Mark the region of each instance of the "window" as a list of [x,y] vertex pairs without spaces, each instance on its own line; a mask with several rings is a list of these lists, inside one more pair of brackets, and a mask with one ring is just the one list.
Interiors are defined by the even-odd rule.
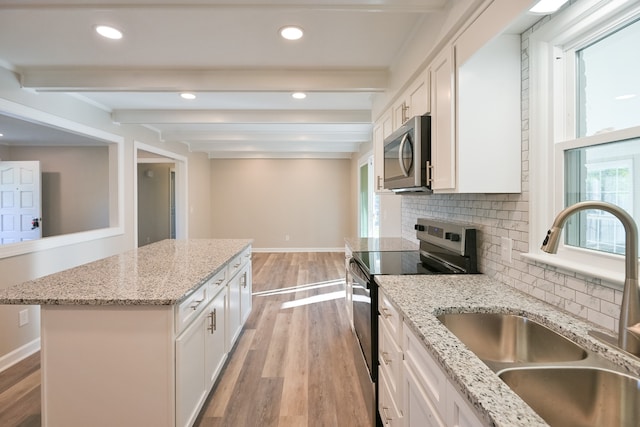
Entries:
[[611,257],[625,252],[625,232],[619,220],[606,212],[594,210],[583,211],[570,217],[565,226],[564,245],[555,257],[539,256],[537,236],[543,237],[558,211],[579,201],[596,200],[610,202],[624,209],[640,223],[640,78],[640,55],[636,54],[640,39],[640,7],[637,2],[586,0],[574,4],[554,16],[530,36],[530,130],[531,192],[530,257],[609,280],[618,281],[622,271],[620,257]]

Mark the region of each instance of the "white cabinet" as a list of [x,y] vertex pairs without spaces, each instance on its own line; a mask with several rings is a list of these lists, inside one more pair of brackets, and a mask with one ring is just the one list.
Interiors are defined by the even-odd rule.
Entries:
[[415,116],[428,114],[430,110],[429,85],[429,70],[424,69],[392,106],[393,126],[394,130],[403,125],[406,121]]
[[228,271],[229,281],[227,286],[228,294],[226,313],[227,330],[226,345],[227,351],[231,350],[241,331],[243,325],[251,310],[251,297],[252,293],[250,252],[245,252],[230,262]]
[[456,183],[456,175],[454,129],[454,106],[452,101],[454,97],[454,65],[453,48],[449,45],[444,48],[431,64],[432,85],[431,96],[431,117],[432,139],[431,160],[432,168],[431,175],[432,181],[431,185],[434,191],[455,189]]
[[448,380],[438,364],[430,355],[413,332],[405,325],[403,329],[404,343],[404,376],[405,408],[404,417],[406,421],[405,426],[473,427],[479,427],[484,425],[480,419],[467,402],[464,396],[460,395],[452,383]]
[[214,298],[206,310],[205,355],[205,375],[207,388],[211,389],[226,360],[228,354],[225,347],[225,335],[226,327],[225,310],[227,298],[226,288],[222,287],[219,292]]
[[393,121],[391,111],[388,109],[374,125],[372,137],[373,137],[374,167],[375,191],[378,193],[391,193],[391,190],[384,190],[384,139],[393,132]]
[[[176,353],[176,427],[191,426],[195,420],[209,392],[213,386],[251,310],[251,247],[230,261],[228,265],[202,286],[191,294],[176,310],[177,325],[181,325],[175,343]],[[183,320],[188,318],[190,322]]]
[[378,411],[385,427],[403,426],[403,417],[404,393],[402,389],[403,367],[403,355],[401,345],[402,318],[381,291],[378,302],[379,310],[378,322],[379,330],[378,336],[379,346]]
[[201,314],[176,340],[176,426],[188,426],[192,425],[208,393],[205,372],[205,350],[206,314]]
[[521,85],[520,36],[502,33],[519,15],[525,12],[529,2],[522,0],[487,0],[478,10],[478,15],[470,18],[469,22],[437,56],[431,64],[432,166],[432,187],[435,193],[517,193],[521,191],[521,136],[520,97]]

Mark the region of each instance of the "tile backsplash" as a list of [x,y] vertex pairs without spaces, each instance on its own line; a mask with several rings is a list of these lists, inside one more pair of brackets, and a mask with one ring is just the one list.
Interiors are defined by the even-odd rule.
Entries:
[[[522,34],[522,192],[518,194],[463,194],[441,195],[402,195],[402,237],[416,242],[414,227],[417,218],[426,217],[446,219],[472,223],[478,227],[479,234],[478,261],[480,271],[497,280],[608,329],[617,331],[622,292],[600,280],[525,259],[519,255],[527,252],[530,238],[537,239],[545,236],[529,236],[529,126],[529,87],[528,83],[529,73],[528,36],[543,24],[544,20]],[[513,239],[512,263],[501,261],[501,237]]]

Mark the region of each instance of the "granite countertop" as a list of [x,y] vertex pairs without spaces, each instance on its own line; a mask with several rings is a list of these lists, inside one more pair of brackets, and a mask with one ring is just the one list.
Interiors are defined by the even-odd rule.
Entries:
[[345,242],[352,251],[411,251],[419,250],[419,245],[404,238],[397,238],[345,238]]
[[251,245],[252,239],[192,239],[190,240],[165,240],[34,280],[0,290],[0,304],[51,305],[171,305],[177,303],[218,272],[234,257]]
[[544,325],[618,365],[631,374],[640,375],[640,362],[616,350],[606,346],[588,335],[588,331],[593,329],[604,330],[544,302],[508,286],[497,282],[483,275],[428,275],[424,276],[376,276],[376,280],[394,305],[402,314],[410,328],[415,332],[431,355],[438,361],[448,377],[457,387],[487,424],[493,426],[517,427],[548,426],[545,422],[508,387],[496,374],[471,352],[434,317],[444,313],[473,312],[508,313],[526,316]]

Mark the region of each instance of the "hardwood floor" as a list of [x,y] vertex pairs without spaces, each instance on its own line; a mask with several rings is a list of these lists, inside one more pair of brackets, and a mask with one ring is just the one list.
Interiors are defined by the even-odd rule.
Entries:
[[[352,336],[344,307],[344,253],[253,253],[253,310],[229,360],[195,424],[199,427],[224,426],[270,426],[289,427],[320,426],[366,426],[366,408],[355,374],[355,365],[351,350]],[[0,426],[32,427],[40,425],[40,400],[39,353],[0,374]]]

